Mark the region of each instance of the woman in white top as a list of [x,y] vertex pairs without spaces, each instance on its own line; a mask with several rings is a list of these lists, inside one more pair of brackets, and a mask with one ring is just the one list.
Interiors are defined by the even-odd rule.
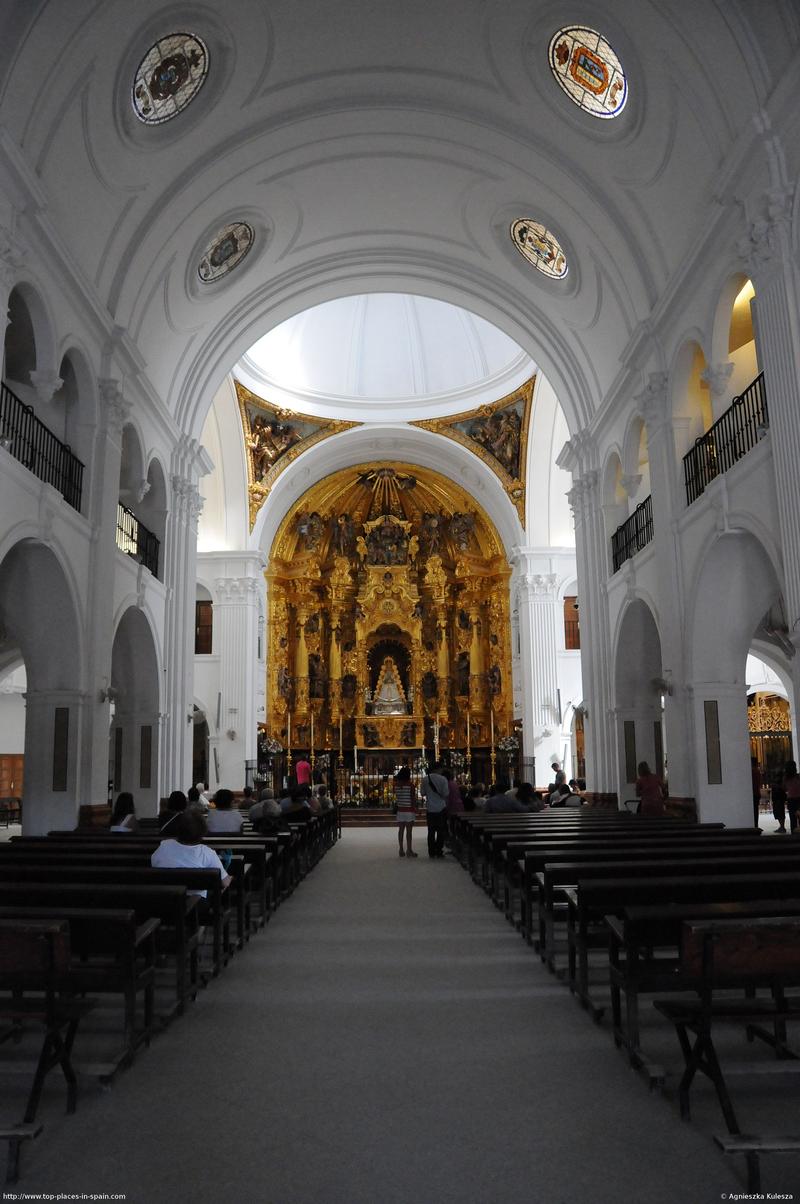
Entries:
[[114,806],[111,819],[110,832],[131,833],[136,831],[138,826],[135,811],[134,800],[131,792],[120,792]]
[[[174,821],[174,836],[163,840],[151,856],[151,865],[155,868],[162,868],[217,869],[222,879],[223,888],[227,887],[231,880],[215,850],[202,843],[206,830],[205,817],[197,810],[186,810]],[[206,898],[206,891],[189,891],[190,894],[198,894]]]
[[242,817],[238,810],[233,810],[233,793],[225,788],[217,790],[215,797],[215,809],[209,811],[207,816],[208,832],[212,834],[241,834],[243,826]]

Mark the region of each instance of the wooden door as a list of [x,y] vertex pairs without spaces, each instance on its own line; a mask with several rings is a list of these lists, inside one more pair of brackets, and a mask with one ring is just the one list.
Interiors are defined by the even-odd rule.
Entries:
[[21,798],[23,791],[24,754],[0,754],[0,798]]

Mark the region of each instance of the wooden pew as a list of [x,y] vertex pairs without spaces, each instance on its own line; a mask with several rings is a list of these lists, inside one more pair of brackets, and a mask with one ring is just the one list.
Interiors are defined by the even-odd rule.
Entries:
[[[714,1085],[729,1134],[744,1138],[740,1142],[720,1143],[725,1150],[744,1153],[748,1163],[748,1192],[761,1193],[759,1154],[800,1148],[800,1137],[774,1139],[743,1136],[715,1047],[712,1031],[723,1022],[745,1027],[750,1035],[761,1036],[798,1070],[798,1054],[786,1045],[786,1021],[800,1018],[800,999],[785,996],[786,988],[800,984],[800,916],[687,922],[683,924],[680,953],[680,974],[696,983],[697,999],[655,1000],[655,1007],[675,1026],[686,1066],[678,1089],[682,1118],[689,1119],[691,1085],[698,1070],[707,1076]],[[717,991],[744,987],[747,993],[744,998],[717,997]],[[756,994],[758,987],[769,988],[769,999]],[[764,1030],[764,1023],[771,1025],[773,1033]]]
[[[632,840],[616,841],[563,842],[559,845],[541,845],[535,848],[525,847],[522,908],[524,916],[524,934],[529,943],[535,943],[542,959],[550,962],[548,950],[552,948],[554,923],[559,911],[558,897],[565,886],[572,885],[567,874],[557,880],[555,867],[563,863],[574,866],[657,859],[686,860],[709,857],[755,858],[770,850],[760,838],[740,837],[723,837],[721,833],[683,838],[674,837],[670,840],[658,835],[640,843]],[[548,891],[542,897],[540,889],[540,875],[548,864],[553,867],[546,884]],[[538,911],[538,939],[533,941],[532,933],[534,916]]]
[[[102,1078],[108,1082],[119,1067],[129,1065],[134,1059],[136,1051],[142,1043],[149,1045],[153,1031],[156,943],[155,936],[161,921],[153,918],[140,923],[132,909],[73,908],[62,907],[55,913],[51,907],[1,906],[0,920],[7,921],[56,919],[66,921],[69,928],[72,959],[64,980],[65,987],[77,994],[119,994],[124,998],[124,1045],[122,1051],[112,1062],[110,1072]],[[137,1031],[136,1023],[137,997],[140,991],[143,995],[143,1027]]]
[[5,1130],[4,1135],[9,1142],[9,1160],[6,1182],[16,1182],[18,1175],[20,1142],[35,1135],[34,1124],[46,1075],[57,1065],[61,1067],[67,1086],[67,1113],[75,1112],[77,1102],[77,1080],[71,1061],[72,1048],[80,1021],[94,1006],[94,1000],[79,1000],[64,994],[64,977],[69,973],[71,958],[69,928],[64,920],[0,919],[0,991],[10,993],[0,1000],[0,1021],[11,1026],[2,1035],[2,1040],[15,1035],[23,1022],[39,1022],[44,1028],[43,1042],[28,1098],[20,1132]]
[[647,904],[661,904],[668,900],[678,903],[728,902],[800,898],[800,875],[796,861],[793,868],[775,872],[752,871],[744,863],[733,872],[709,865],[696,872],[683,863],[675,873],[659,875],[656,867],[643,869],[643,862],[627,871],[640,876],[622,877],[579,878],[577,886],[568,890],[568,937],[571,951],[571,987],[583,1005],[598,1019],[604,1008],[595,1006],[588,992],[588,963],[589,933],[602,924],[607,944],[606,914],[621,915],[626,907]]
[[[73,870],[84,868],[94,871],[100,868],[111,870],[151,870],[149,847],[118,842],[112,846],[100,845],[90,849],[77,842],[66,850],[62,847],[0,846],[0,874],[11,867],[35,877],[39,869],[48,873],[50,868]],[[249,883],[251,867],[241,856],[233,856],[227,870],[231,879],[231,897],[236,916],[237,944],[241,949],[251,933]],[[217,906],[211,903],[212,924],[222,923],[224,915],[217,917]],[[227,950],[230,942],[222,931],[219,938],[224,942],[222,951]]]
[[198,897],[187,894],[186,887],[174,885],[117,885],[106,883],[37,883],[26,881],[0,880],[0,907],[48,908],[56,911],[62,908],[124,910],[133,909],[140,923],[153,918],[162,921],[156,933],[157,950],[174,958],[176,1003],[171,1015],[182,1013],[190,996],[194,998],[198,988]]
[[220,876],[216,870],[174,869],[128,866],[117,867],[99,864],[75,866],[63,865],[32,866],[26,869],[0,857],[0,883],[18,881],[34,883],[130,886],[183,886],[188,891],[207,891],[207,899],[201,901],[201,917],[205,911],[212,930],[212,976],[218,976],[228,959],[230,914]]
[[756,917],[795,916],[800,918],[799,899],[752,900],[737,902],[662,904],[625,907],[621,916],[607,915],[606,922],[609,932],[609,981],[611,989],[613,1029],[615,1044],[624,1049],[632,1066],[645,1072],[652,1084],[663,1082],[664,1070],[650,1060],[640,1046],[639,996],[646,993],[686,990],[688,985],[681,976],[678,954],[683,923],[688,920],[748,919]]
[[[506,862],[506,887],[504,898],[506,914],[511,918],[513,911],[514,892],[519,891],[522,932],[530,944],[533,940],[533,901],[537,893],[535,877],[546,860],[556,860],[573,850],[578,858],[591,851],[610,854],[618,853],[620,857],[634,855],[634,851],[652,849],[654,855],[662,855],[665,850],[672,848],[723,849],[733,843],[738,847],[744,847],[743,841],[755,851],[759,851],[761,837],[752,834],[753,829],[733,829],[709,830],[687,827],[685,831],[663,830],[646,833],[632,832],[568,837],[561,834],[553,841],[509,841],[501,852]],[[549,849],[554,850],[554,856],[550,858],[542,856]]]

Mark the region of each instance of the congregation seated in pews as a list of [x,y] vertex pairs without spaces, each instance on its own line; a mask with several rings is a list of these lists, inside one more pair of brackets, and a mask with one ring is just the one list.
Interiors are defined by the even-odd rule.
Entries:
[[[208,814],[232,817],[214,831],[199,800],[173,791],[158,818],[138,816],[131,795],[118,796],[107,827],[82,827],[41,836],[16,836],[0,846],[0,1050],[6,1059],[13,1048],[14,1066],[30,1064],[31,1086],[27,1097],[19,1100],[20,1121],[0,1130],[8,1145],[7,1182],[15,1181],[19,1170],[21,1144],[41,1132],[40,1103],[46,1071],[60,1064],[66,1080],[68,1112],[77,1105],[76,1070],[106,1083],[135,1060],[141,1048],[167,1029],[267,923],[272,913],[294,890],[338,836],[336,809],[313,812],[301,823],[287,813],[280,831],[267,834],[254,830],[246,811],[236,809],[232,792],[221,790],[210,803]],[[58,981],[49,983],[43,971],[13,978],[8,962],[31,942],[46,961],[50,945],[58,953]]]
[[[761,1156],[800,1152],[800,1127],[792,1134],[756,1133],[741,1118],[747,1102],[728,1085],[736,1073],[758,1074],[786,1089],[787,1075],[800,1068],[800,1050],[792,1045],[790,1026],[800,1018],[800,839],[763,837],[757,827],[734,828],[670,817],[661,789],[647,780],[647,765],[640,766],[642,814],[602,807],[548,808],[537,813],[472,812],[454,818],[454,846],[464,866],[599,1026],[609,1018],[614,1043],[651,1086],[677,1080],[681,1115],[689,1118],[689,1091],[699,1073],[711,1081],[727,1132],[716,1142],[725,1152],[746,1158],[749,1190],[760,1191]],[[751,1056],[741,1066],[733,1055],[744,1036]],[[758,1057],[758,1043],[769,1050],[769,1060]],[[679,1053],[683,1063],[669,1063]]]

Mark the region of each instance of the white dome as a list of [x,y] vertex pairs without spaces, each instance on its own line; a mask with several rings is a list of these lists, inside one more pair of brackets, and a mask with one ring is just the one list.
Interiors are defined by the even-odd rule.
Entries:
[[237,365],[236,374],[245,385],[269,401],[300,412],[366,421],[433,417],[465,410],[503,396],[527,379],[535,369],[530,359],[513,340],[479,316],[447,303],[424,297],[400,294],[378,293],[341,298],[317,306],[283,322],[258,341]]

